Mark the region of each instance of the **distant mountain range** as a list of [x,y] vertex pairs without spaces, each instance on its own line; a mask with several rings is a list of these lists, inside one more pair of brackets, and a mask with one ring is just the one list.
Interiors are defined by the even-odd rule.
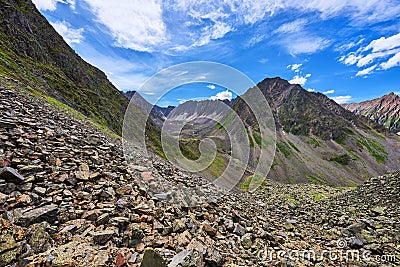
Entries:
[[[290,183],[309,182],[336,185],[354,185],[368,178],[398,168],[400,156],[399,137],[387,131],[374,122],[350,112],[322,94],[308,92],[298,85],[293,85],[278,77],[264,80],[257,84],[272,109],[277,131],[276,153],[268,178]],[[0,80],[4,86],[12,78],[19,88],[33,93],[51,101],[55,99],[82,113],[93,120],[121,135],[125,111],[129,104],[129,98],[138,93],[132,92],[124,94],[112,85],[103,72],[87,63],[76,54],[38,11],[30,0],[0,0]],[[146,125],[146,134],[148,145],[161,156],[165,156],[161,148],[161,126],[167,116],[177,119],[191,118],[193,122],[183,129],[179,147],[188,158],[196,159],[199,155],[198,145],[201,139],[208,137],[216,141],[218,152],[215,161],[203,174],[217,177],[232,157],[229,141],[225,130],[213,121],[201,118],[211,112],[218,112],[214,101],[188,101],[181,105],[178,112],[174,112],[172,107],[154,107],[138,94],[138,102],[131,112],[144,115],[146,111],[152,109]],[[262,139],[257,122],[242,98],[249,95],[255,88],[250,88],[245,94],[225,103],[235,111],[244,123],[248,136],[250,151],[250,160],[245,173],[251,176],[255,167],[260,160],[260,152],[267,140]],[[229,114],[222,114],[222,124],[229,124]],[[392,109],[388,109],[387,118],[391,118]],[[389,125],[394,125],[398,120],[392,120]]]
[[[269,177],[276,180],[292,183],[305,182],[323,183],[337,185],[346,185],[359,183],[365,178],[397,168],[400,158],[400,149],[398,137],[386,131],[373,122],[355,115],[321,93],[312,93],[305,90],[300,85],[294,85],[278,77],[265,79],[257,85],[265,96],[274,114],[277,132],[277,139],[276,154]],[[229,147],[224,139],[223,129],[211,121],[203,120],[199,121],[198,117],[204,117],[208,114],[218,112],[212,106],[215,101],[206,101],[189,101],[180,105],[179,113],[171,112],[172,119],[185,119],[193,117],[193,124],[183,134],[184,143],[193,145],[188,155],[195,158],[197,144],[193,139],[213,138],[219,148],[219,162],[229,162]],[[258,161],[260,150],[265,140],[261,140],[256,120],[245,103],[239,97],[230,101],[225,101],[240,117],[245,124],[248,132],[251,149],[251,160],[247,170],[251,174]],[[210,172],[215,173],[218,166],[211,166]],[[253,89],[249,89],[245,94],[250,93]]]
[[349,110],[356,114],[359,114],[369,118],[374,121],[384,126],[390,130],[397,133],[400,132],[400,97],[392,92],[388,94],[376,99],[365,101],[359,103],[343,104],[343,108],[344,107]]

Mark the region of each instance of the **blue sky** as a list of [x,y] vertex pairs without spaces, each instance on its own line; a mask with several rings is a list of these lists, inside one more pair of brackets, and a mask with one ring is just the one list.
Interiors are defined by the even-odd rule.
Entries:
[[[53,26],[82,58],[103,70],[116,87],[121,90],[139,90],[147,100],[154,103],[160,96],[156,88],[140,90],[144,82],[161,70],[176,64],[192,61],[214,61],[232,66],[247,75],[256,83],[267,77],[279,76],[291,82],[301,84],[306,90],[322,92],[339,103],[356,102],[377,97],[392,91],[400,93],[400,0],[390,0],[289,0],[231,0],[219,1],[197,0],[120,0],[116,1],[96,0],[33,0],[37,7]],[[159,105],[176,105],[188,99],[227,98],[236,97],[232,90],[203,82],[193,85],[182,85],[164,96]]]

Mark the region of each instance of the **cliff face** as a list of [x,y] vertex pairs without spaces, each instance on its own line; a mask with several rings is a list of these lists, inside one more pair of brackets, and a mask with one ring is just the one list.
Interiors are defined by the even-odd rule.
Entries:
[[0,75],[18,80],[23,84],[59,100],[118,133],[121,132],[124,113],[129,101],[109,81],[104,73],[86,62],[74,52],[43,16],[39,12],[30,0],[0,0]]
[[343,106],[354,113],[362,115],[384,126],[390,130],[397,133],[400,132],[400,97],[393,92],[379,98],[359,103],[344,104]]

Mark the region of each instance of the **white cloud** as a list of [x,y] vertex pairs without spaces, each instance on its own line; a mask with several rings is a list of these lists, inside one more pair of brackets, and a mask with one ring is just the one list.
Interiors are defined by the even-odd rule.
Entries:
[[393,67],[398,66],[400,65],[400,52],[398,52],[386,62],[381,63],[380,66],[383,70],[385,70]]
[[388,38],[382,37],[376,40],[371,41],[371,42],[364,50],[366,51],[372,49],[372,52],[377,52],[389,50],[400,46],[400,33],[397,34],[389,37]]
[[285,33],[285,34],[289,33],[293,33],[302,31],[307,22],[305,19],[297,19],[295,21],[283,24],[275,30],[274,29],[274,33]]
[[356,56],[353,51],[352,53],[348,54],[347,58],[346,56],[342,56],[339,61],[343,62],[346,65],[353,65],[357,63],[360,58],[361,60],[361,56]]
[[288,65],[288,68],[291,68],[292,71],[296,72],[296,73],[300,71],[300,67],[304,64],[299,63],[299,64]]
[[166,41],[166,26],[162,18],[162,14],[161,1],[157,0],[152,1],[130,0],[119,0],[117,3],[112,1],[94,0],[85,0],[89,5],[93,13],[97,16],[97,20],[108,28],[115,41],[114,46],[131,49],[139,51],[150,52],[154,50],[157,46]]
[[368,68],[366,68],[357,72],[356,75],[357,76],[366,76],[370,74],[376,69],[377,65],[374,65]]
[[214,96],[211,96],[210,99],[213,100],[232,100],[232,93],[228,90],[224,91],[218,93]]
[[307,79],[306,77],[298,76],[300,75],[295,75],[290,81],[289,79],[289,83],[292,84],[298,84],[302,86],[306,83]]
[[281,36],[279,41],[277,41],[277,44],[281,45],[286,48],[289,53],[293,55],[306,54],[310,54],[324,49],[330,45],[330,41],[323,38],[317,36],[313,36],[312,34],[305,32],[297,34],[285,35]]
[[306,90],[309,92],[315,92],[315,89],[310,88]]
[[329,90],[322,93],[326,95],[328,94],[332,94],[336,91],[332,89],[333,90]]
[[71,28],[71,26],[68,22],[64,21],[60,22],[60,21],[52,23],[51,24],[58,33],[63,37],[66,42],[70,45],[74,43],[80,43],[83,39],[83,33],[84,29],[83,28],[75,29]]
[[[400,65],[400,33],[387,37],[381,37],[375,40],[372,40],[368,45],[363,47],[359,47],[356,51],[351,52],[343,56],[338,60],[346,65],[355,65],[360,68],[364,67],[363,69],[357,72],[356,76],[365,76],[370,74],[374,71],[379,70],[385,70],[390,68],[395,67]],[[366,68],[367,65],[372,65]],[[386,58],[391,57],[388,59]]]
[[60,1],[54,0],[32,0],[36,7],[40,10],[47,10],[52,11],[56,10],[56,4]]
[[351,101],[352,97],[348,95],[344,96],[341,96],[329,97],[333,100],[339,104],[349,103]]
[[213,90],[217,87],[215,85],[211,84],[207,85],[208,88],[212,90]]
[[57,3],[61,3],[68,4],[72,10],[75,10],[75,0],[32,0],[32,1],[35,5],[37,8],[37,9],[45,11],[47,10],[49,11],[53,11],[57,9]]

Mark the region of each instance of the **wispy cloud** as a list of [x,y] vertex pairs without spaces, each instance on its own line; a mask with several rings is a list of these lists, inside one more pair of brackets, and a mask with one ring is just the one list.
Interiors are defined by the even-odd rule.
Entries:
[[212,90],[213,90],[217,87],[215,85],[211,84],[207,85],[206,87]]
[[32,0],[32,1],[39,10],[44,10],[53,11],[57,9],[57,3],[61,3],[70,5],[71,9],[75,10],[75,0]]
[[372,73],[374,73],[372,72],[376,69],[377,65],[374,65],[368,68],[366,68],[357,72],[356,75],[357,76],[366,76]]
[[329,97],[333,100],[339,104],[349,103],[352,99],[353,98],[349,95],[345,95],[347,96],[341,96]]
[[68,22],[64,21],[59,21],[57,22],[50,23],[54,28],[64,39],[69,45],[76,43],[80,43],[83,39],[83,35],[84,29],[82,28],[76,29],[72,28],[70,24]]
[[274,33],[286,33],[284,34],[290,33],[294,33],[302,31],[307,22],[305,19],[297,19],[297,20],[287,23],[283,24],[280,26],[275,30],[274,29]]
[[332,94],[336,91],[332,89],[333,90],[328,90],[324,92],[323,93],[323,94],[328,95],[328,94]]
[[392,68],[400,65],[400,33],[387,37],[381,37],[377,39],[373,40],[366,46],[360,47],[356,50],[342,56],[339,61],[346,65],[355,65],[358,67],[363,69],[357,72],[356,76],[364,76],[369,75],[378,70],[384,70]]

